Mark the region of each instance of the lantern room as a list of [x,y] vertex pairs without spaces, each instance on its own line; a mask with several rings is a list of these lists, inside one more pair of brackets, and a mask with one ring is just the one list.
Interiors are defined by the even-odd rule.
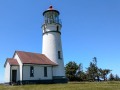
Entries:
[[59,13],[60,15],[59,11],[55,10],[54,10],[52,6],[50,6],[49,9],[43,12],[44,20],[44,24],[53,24],[54,23],[61,24],[61,22],[59,18]]

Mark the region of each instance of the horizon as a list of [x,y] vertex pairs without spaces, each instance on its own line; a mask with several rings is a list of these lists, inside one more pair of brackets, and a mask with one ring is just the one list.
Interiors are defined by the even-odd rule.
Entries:
[[[113,74],[118,74],[120,77],[120,70],[118,66],[119,66],[120,60],[120,44],[119,40],[120,36],[120,11],[119,13],[120,5],[120,1],[118,0],[105,0],[107,1],[102,0],[98,1],[94,0],[88,1],[90,0],[82,1],[83,0],[70,1],[66,0],[66,1],[62,0],[54,1],[43,0],[39,1],[26,0],[26,1],[22,0],[18,0],[16,1],[0,1],[0,12],[1,10],[0,18],[1,22],[0,23],[0,38],[1,44],[0,51],[1,49],[0,56],[0,77],[4,77],[4,65],[6,58],[11,57],[12,57],[15,51],[17,50],[31,52],[41,53],[42,49],[42,31],[41,26],[43,23],[43,17],[42,13],[49,8],[49,7],[52,3],[54,9],[58,10],[60,13],[60,18],[62,22],[62,26],[61,33],[63,51],[64,59],[64,65],[65,65],[70,61],[75,61],[77,64],[82,63],[83,65],[83,70],[85,71],[91,61],[92,61],[93,57],[97,57],[97,66],[103,69],[111,69]],[[0,83],[4,82],[4,78],[0,78]]]

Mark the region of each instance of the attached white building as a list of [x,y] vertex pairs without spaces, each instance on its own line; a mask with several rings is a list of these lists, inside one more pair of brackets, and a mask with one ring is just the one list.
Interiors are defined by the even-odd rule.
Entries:
[[7,59],[4,66],[5,68],[5,83],[9,83],[13,82],[22,83],[20,82],[24,83],[22,84],[31,82],[36,83],[43,83],[43,81],[47,83],[52,83],[53,75],[52,71],[53,67],[57,66],[57,64],[53,62],[44,55],[42,54],[27,52],[19,51],[15,51],[13,58],[7,58]]
[[5,83],[10,83],[8,84],[15,83],[21,84],[34,83],[67,83],[67,80],[65,76],[64,64],[62,48],[61,37],[61,28],[62,26],[59,17],[60,12],[56,10],[55,11],[51,5],[49,8],[49,9],[43,12],[44,20],[44,22],[42,26],[43,37],[42,50],[42,54],[30,52],[20,51],[15,51],[13,58],[7,58],[4,66],[5,68]]

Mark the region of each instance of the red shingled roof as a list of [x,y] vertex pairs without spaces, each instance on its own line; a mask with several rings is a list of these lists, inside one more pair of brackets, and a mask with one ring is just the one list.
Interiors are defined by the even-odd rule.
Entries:
[[18,55],[20,59],[23,64],[34,64],[47,65],[57,65],[57,64],[53,62],[43,54],[35,53],[29,52],[19,51],[14,52],[18,54],[16,55]]
[[7,58],[7,59],[4,66],[5,66],[7,62],[11,65],[19,65],[16,59],[11,58]]

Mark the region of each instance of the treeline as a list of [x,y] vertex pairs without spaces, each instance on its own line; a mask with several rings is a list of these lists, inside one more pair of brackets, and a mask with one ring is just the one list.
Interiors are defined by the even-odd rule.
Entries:
[[[112,74],[110,69],[103,69],[98,67],[97,64],[97,59],[95,56],[92,61],[91,63],[90,61],[89,67],[86,68],[86,71],[83,71],[83,68],[81,63],[79,64],[75,63],[77,62],[71,61],[70,62],[66,64],[65,68],[65,72],[67,77],[69,80],[70,81],[105,81],[109,80],[113,81],[113,80],[117,81],[120,80],[119,76],[118,75],[114,75]],[[110,74],[109,76],[108,78],[108,74]]]

